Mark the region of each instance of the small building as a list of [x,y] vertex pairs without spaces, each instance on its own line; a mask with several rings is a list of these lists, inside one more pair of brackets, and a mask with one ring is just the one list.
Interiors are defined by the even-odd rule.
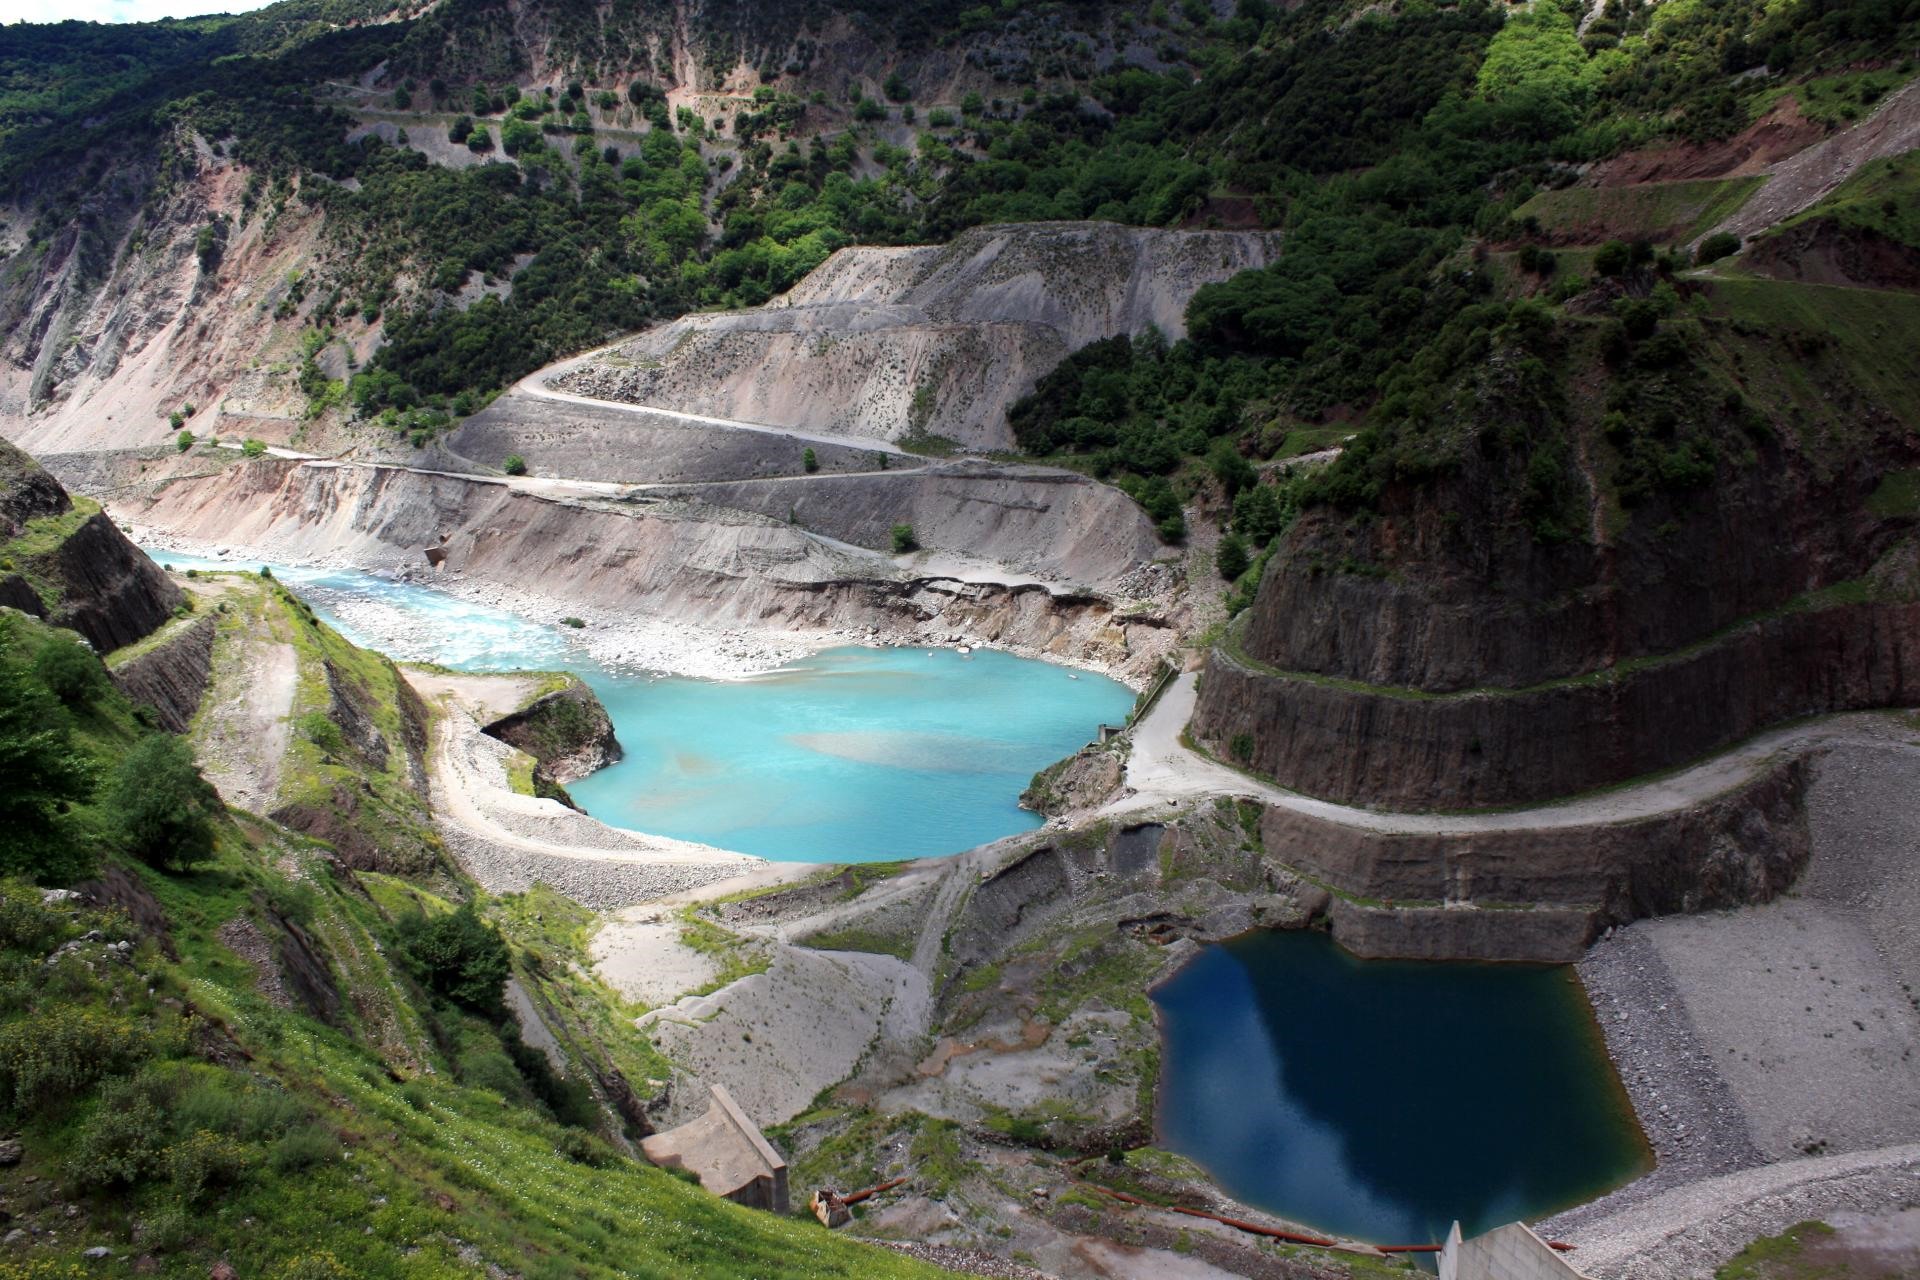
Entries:
[[710,1085],[710,1106],[704,1115],[668,1131],[645,1138],[640,1145],[645,1156],[656,1165],[685,1169],[695,1174],[707,1191],[746,1206],[785,1214],[789,1206],[787,1164],[740,1109],[722,1085]]
[[1439,1257],[1438,1272],[1440,1280],[1587,1280],[1580,1271],[1525,1224],[1516,1221],[1465,1241],[1457,1221],[1453,1223]]

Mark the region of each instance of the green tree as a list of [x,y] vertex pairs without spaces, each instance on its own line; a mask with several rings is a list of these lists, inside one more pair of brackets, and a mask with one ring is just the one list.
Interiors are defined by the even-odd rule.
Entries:
[[196,439],[194,433],[189,430],[181,429],[176,437],[175,442],[177,451],[184,453],[192,447]]
[[214,817],[221,809],[218,794],[199,772],[187,743],[168,734],[152,734],[139,741],[115,770],[106,793],[106,806],[129,852],[149,864],[169,870],[186,870],[213,857]]
[[472,1011],[494,1017],[502,1015],[502,988],[511,971],[509,950],[497,930],[479,918],[470,903],[430,920],[416,916],[401,925],[404,952],[420,980],[435,994]]
[[1701,266],[1726,257],[1738,251],[1742,242],[1738,235],[1726,232],[1719,232],[1706,237],[1699,246],[1697,261]]
[[106,686],[105,670],[98,656],[81,644],[62,635],[57,635],[43,645],[34,662],[33,673],[65,706],[76,708],[89,705]]
[[248,438],[242,444],[242,454],[249,459],[258,458],[264,456],[267,450],[265,442],[255,438]]
[[815,450],[810,447],[803,449],[802,463],[805,472],[810,474],[819,471],[819,462]]
[[907,523],[897,523],[892,526],[890,533],[892,550],[896,554],[905,554],[918,549],[919,545],[912,525]]
[[1222,578],[1230,584],[1237,581],[1248,569],[1250,562],[1245,541],[1238,534],[1229,534],[1220,541],[1216,553],[1216,565]]
[[1208,453],[1208,465],[1221,484],[1229,499],[1258,482],[1258,473],[1247,459],[1240,454],[1231,441],[1223,439],[1215,442]]
[[67,718],[52,694],[16,657],[14,627],[10,620],[0,619],[0,776],[7,780],[0,788],[0,872],[47,881],[71,880],[84,874],[89,863],[67,807],[90,798],[94,784],[94,772],[70,741]]
[[1601,245],[1594,255],[1593,264],[1595,271],[1601,275],[1610,277],[1624,274],[1632,265],[1633,253],[1631,247],[1622,240],[1610,240]]
[[509,454],[503,461],[502,468],[505,473],[512,476],[524,475],[527,470],[527,466],[522,456],[517,454]]

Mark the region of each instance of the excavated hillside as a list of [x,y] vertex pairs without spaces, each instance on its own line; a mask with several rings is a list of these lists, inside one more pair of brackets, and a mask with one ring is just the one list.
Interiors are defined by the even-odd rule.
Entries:
[[[1598,402],[1572,394],[1602,375],[1594,334],[1576,318],[1542,351],[1562,392],[1541,397],[1521,383],[1523,350],[1500,351],[1453,392],[1478,409],[1464,446],[1426,480],[1386,484],[1375,503],[1350,513],[1331,503],[1309,510],[1280,542],[1253,604],[1211,656],[1192,729],[1214,751],[1311,796],[1390,808],[1462,808],[1547,800],[1682,764],[1780,721],[1815,713],[1920,702],[1920,517],[1910,481],[1920,464],[1920,421],[1901,360],[1920,317],[1920,298],[1745,279],[1702,285],[1695,363],[1636,384],[1637,395]],[[1562,431],[1567,465],[1558,500],[1573,529],[1554,528],[1541,508],[1553,496],[1524,477],[1538,463],[1511,445],[1515,432],[1549,440]],[[1677,470],[1639,471],[1648,455]],[[1676,468],[1688,455],[1706,462],[1684,475]]]
[[1267,233],[1170,231],[1097,223],[1002,224],[964,232],[948,245],[929,248],[841,250],[782,298],[752,311],[687,316],[603,351],[554,380],[557,389],[684,412],[885,440],[942,437],[969,449],[996,450],[1014,446],[1005,411],[1066,355],[1097,339],[1158,329],[1171,340],[1185,335],[1185,306],[1197,288],[1269,262],[1279,238]]

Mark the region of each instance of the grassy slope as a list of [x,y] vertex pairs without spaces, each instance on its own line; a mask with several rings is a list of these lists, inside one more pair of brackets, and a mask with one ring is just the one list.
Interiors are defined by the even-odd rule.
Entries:
[[[799,1223],[739,1209],[553,1121],[513,1078],[486,1076],[505,1062],[496,1031],[481,1020],[431,1003],[396,963],[395,918],[416,905],[405,882],[344,874],[319,846],[266,822],[234,814],[221,820],[215,858],[192,874],[165,875],[106,856],[150,890],[164,915],[176,959],[122,916],[41,909],[33,890],[8,885],[0,909],[0,1088],[27,1150],[21,1166],[0,1171],[0,1190],[20,1222],[56,1229],[7,1275],[62,1274],[87,1246],[154,1255],[161,1274],[202,1276],[221,1257],[247,1276],[468,1276],[490,1263],[527,1276],[909,1276],[929,1271]],[[262,994],[255,969],[221,939],[243,917],[283,955],[294,921],[343,997],[334,1027]],[[583,929],[570,903],[531,900],[497,905],[522,973],[541,969],[558,985]],[[77,740],[104,766],[144,732],[129,704],[108,689],[74,719]],[[139,1126],[158,1147],[130,1180],[102,1176],[98,1158],[115,1115],[156,1102]],[[31,1094],[20,1082],[35,1061],[56,1063],[56,1087]],[[37,649],[49,629],[16,621],[16,645]],[[50,967],[41,958],[66,939],[81,939],[73,955]],[[120,937],[138,944],[125,964],[103,950]],[[646,1054],[628,1048],[622,1066],[644,1070]]]
[[[1914,430],[1920,431],[1920,387],[1911,375],[1914,351],[1920,350],[1920,296],[1898,292],[1738,277],[1713,281],[1712,308],[1738,325],[1766,327],[1811,339],[1816,349],[1806,357],[1808,365],[1822,359],[1838,361],[1853,381]],[[1819,420],[1834,416],[1835,406],[1828,402],[1807,369],[1789,361],[1749,366],[1749,394],[1794,407]]]
[[1592,231],[1594,243],[1611,238],[1685,242],[1734,214],[1764,181],[1756,177],[1654,183],[1616,187],[1572,187],[1538,193],[1515,211],[1515,219],[1535,218],[1548,234],[1578,234]]

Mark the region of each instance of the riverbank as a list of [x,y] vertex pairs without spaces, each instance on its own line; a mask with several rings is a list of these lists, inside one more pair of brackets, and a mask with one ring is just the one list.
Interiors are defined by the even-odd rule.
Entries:
[[[715,680],[737,680],[767,674],[823,650],[852,645],[893,648],[958,647],[988,649],[1105,676],[1138,691],[1150,677],[1150,667],[1106,660],[1099,653],[1079,654],[971,634],[963,625],[936,616],[912,628],[871,626],[830,628],[724,627],[691,619],[640,614],[630,610],[581,604],[466,576],[456,569],[437,570],[403,553],[371,558],[298,556],[270,548],[210,542],[176,535],[155,527],[132,524],[129,535],[143,548],[169,552],[239,569],[279,563],[301,570],[367,573],[510,614],[525,621],[558,629],[563,640],[615,674],[656,674]],[[431,662],[440,660],[443,639],[435,625],[366,600],[340,599],[330,611],[373,646],[398,661]],[[955,583],[995,586],[995,581],[977,566]],[[1036,586],[1029,578],[1012,574],[1007,585]]]
[[613,910],[747,874],[767,865],[763,859],[703,845],[613,828],[550,799],[519,794],[510,786],[508,765],[514,749],[482,733],[481,726],[514,701],[524,682],[515,676],[451,676],[407,670],[407,678],[438,712],[431,761],[435,820],[444,840],[470,875],[491,893],[523,892],[538,882],[594,910]]

